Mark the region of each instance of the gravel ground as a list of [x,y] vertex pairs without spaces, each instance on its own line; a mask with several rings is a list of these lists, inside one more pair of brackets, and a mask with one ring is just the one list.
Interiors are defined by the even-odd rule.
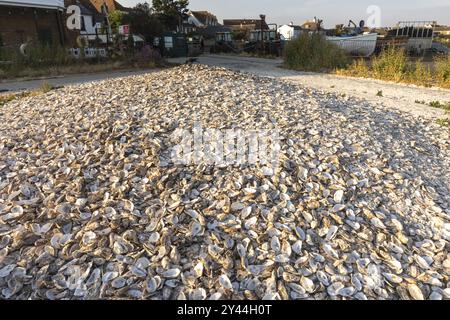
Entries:
[[[185,66],[161,72],[63,88],[41,95],[10,102],[0,109],[0,297],[8,299],[319,299],[420,299],[448,300],[450,296],[449,216],[450,212],[450,132],[429,120],[394,110],[380,103],[318,91],[288,82],[202,66]],[[181,166],[170,164],[168,153],[173,145],[172,134],[176,129],[191,128],[196,120],[205,128],[278,129],[281,137],[280,166],[273,172],[262,165],[209,166],[205,164]]]
[[[250,57],[244,57],[229,55],[206,55],[198,57],[198,62],[205,65],[222,67],[255,75],[268,77],[285,80],[317,90],[330,93],[342,94],[370,101],[374,104],[382,104],[388,107],[392,110],[398,110],[419,117],[430,119],[438,119],[447,117],[444,110],[427,106],[416,102],[419,101],[428,103],[436,101],[443,103],[450,102],[450,90],[438,88],[427,88],[413,85],[403,84],[372,79],[359,78],[340,76],[329,74],[306,72],[300,72],[281,68],[283,60],[279,59],[266,59]],[[175,63],[185,63],[185,58],[179,58],[170,60]],[[382,91],[382,97],[376,95]]]

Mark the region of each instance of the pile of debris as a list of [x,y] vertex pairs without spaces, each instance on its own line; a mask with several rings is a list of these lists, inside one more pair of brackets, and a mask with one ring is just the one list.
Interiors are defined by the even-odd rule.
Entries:
[[[431,122],[410,117],[364,101],[316,91],[281,81],[195,65],[139,76],[68,87],[6,103],[0,116],[0,297],[7,299],[84,299],[92,298],[179,299],[449,299],[450,258],[449,254],[450,172],[449,132]],[[258,129],[277,129],[280,135],[279,167],[270,171],[263,164],[219,166],[203,164],[176,165],[170,162],[171,135],[178,129],[190,129],[199,121],[204,128],[253,130]]]

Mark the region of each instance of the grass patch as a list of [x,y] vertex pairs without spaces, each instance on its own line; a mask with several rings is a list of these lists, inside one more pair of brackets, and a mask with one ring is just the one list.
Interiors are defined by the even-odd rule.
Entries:
[[43,93],[46,93],[52,90],[53,90],[53,86],[46,81],[44,81],[41,85],[38,90]]
[[0,50],[0,79],[23,78],[27,79],[32,78],[54,76],[79,73],[93,73],[97,72],[139,68],[152,68],[165,66],[165,62],[155,50],[145,47],[140,51],[118,55],[114,55],[108,58],[103,58],[99,57],[86,59],[81,58],[77,59],[70,56],[67,49],[63,48],[44,47],[30,47],[26,56],[15,50]]
[[36,96],[47,93],[55,89],[52,85],[45,81],[40,85],[40,87],[34,90],[15,93],[9,94],[0,94],[0,108],[9,102],[27,97]]
[[428,104],[431,106],[431,107],[443,109],[447,111],[450,111],[450,102],[444,103],[442,103],[438,101],[433,101]]
[[383,97],[383,92],[384,91],[380,90],[378,91],[376,96],[381,97]]
[[375,56],[368,62],[362,59],[355,60],[347,67],[336,70],[336,74],[357,77],[372,78],[400,83],[406,83],[419,85],[427,87],[436,86],[444,88],[450,88],[450,56],[444,57],[436,58],[434,68],[431,68],[422,61],[410,62],[406,53],[404,50],[391,47],[386,49],[377,56]]
[[447,127],[450,131],[450,118],[446,118],[448,119],[439,119],[435,122],[438,124],[444,127]]
[[432,101],[428,103],[422,102],[424,101],[418,101],[421,103],[426,104],[432,107],[442,109],[446,111],[447,118],[437,120],[437,123],[442,126],[447,127],[449,130],[450,128],[450,101],[448,102],[443,103],[439,101]]
[[0,95],[0,107],[11,101],[15,100],[17,97],[17,95],[13,94],[3,94],[5,95]]
[[329,71],[339,68],[344,68],[351,62],[344,51],[328,41],[322,36],[318,34],[309,35],[307,34],[303,34],[297,39],[289,42],[286,46],[284,53],[284,66],[289,69],[304,71],[320,72]]
[[0,95],[0,108],[9,102],[26,97],[31,96],[37,95],[41,93],[40,91],[25,91],[23,92],[11,94],[4,94]]

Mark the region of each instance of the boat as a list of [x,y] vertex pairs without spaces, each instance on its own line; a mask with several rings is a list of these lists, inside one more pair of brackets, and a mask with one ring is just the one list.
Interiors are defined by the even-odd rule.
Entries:
[[331,42],[338,46],[352,56],[367,57],[371,56],[375,51],[377,43],[378,33],[363,33],[363,34],[352,36],[326,36],[327,41]]

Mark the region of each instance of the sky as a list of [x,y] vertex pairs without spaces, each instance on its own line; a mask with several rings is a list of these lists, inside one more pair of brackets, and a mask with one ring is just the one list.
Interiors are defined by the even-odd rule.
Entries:
[[[372,0],[368,1],[362,0],[190,0],[190,10],[206,10],[216,15],[221,23],[223,19],[258,18],[261,13],[266,14],[266,20],[271,23],[284,24],[294,23],[299,24],[312,19],[316,16],[324,21],[325,27],[332,27],[338,24],[347,24],[350,18],[357,23],[361,20],[369,20],[370,15],[366,12],[369,7],[374,5],[380,8],[380,26],[394,26],[398,21],[413,20],[430,20],[443,24],[450,25],[450,0]],[[117,0],[127,7],[146,0]],[[151,0],[147,0],[150,4]]]

